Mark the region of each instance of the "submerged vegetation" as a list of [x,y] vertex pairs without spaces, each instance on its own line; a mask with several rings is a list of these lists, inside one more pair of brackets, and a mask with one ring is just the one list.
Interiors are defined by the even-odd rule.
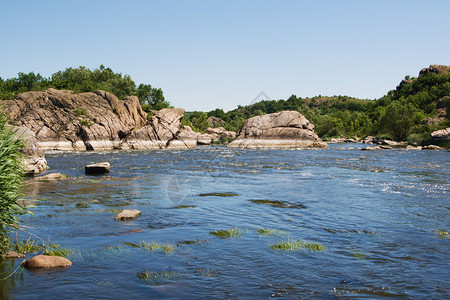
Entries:
[[289,251],[293,251],[297,250],[304,249],[311,251],[315,251],[319,252],[324,250],[325,248],[321,245],[317,243],[312,243],[299,240],[297,241],[292,241],[289,240],[285,241],[279,242],[270,246],[270,249],[274,250]]
[[291,208],[306,209],[306,206],[302,204],[291,204],[284,202],[276,200],[248,200],[251,202],[257,204],[261,204],[266,205],[283,208]]
[[287,234],[287,232],[281,230],[273,229],[264,228],[260,228],[257,230],[257,234],[260,235],[270,236],[283,235]]
[[71,255],[75,253],[74,250],[66,248],[61,248],[60,245],[48,242],[49,243],[43,243],[39,244],[35,242],[37,241],[30,238],[29,239],[21,241],[16,240],[12,245],[11,249],[18,253],[27,254],[32,254],[41,253],[45,255],[54,256],[59,256],[66,257]]
[[138,244],[130,242],[122,242],[126,245],[135,248],[140,248],[147,251],[154,252],[158,251],[162,252],[166,254],[170,254],[174,253],[178,245],[169,243],[151,242],[142,241]]
[[210,196],[221,197],[231,197],[238,196],[238,194],[229,192],[230,193],[223,193],[215,192],[213,193],[203,193],[198,195],[201,197],[206,197]]
[[220,230],[210,231],[210,234],[220,237],[224,238],[231,237],[240,237],[241,235],[241,230],[237,228],[232,228],[228,230]]
[[182,274],[179,272],[168,271],[162,272],[154,272],[142,271],[144,272],[140,272],[136,275],[139,279],[151,282],[151,283],[155,283],[173,280],[174,279],[178,279],[182,278]]

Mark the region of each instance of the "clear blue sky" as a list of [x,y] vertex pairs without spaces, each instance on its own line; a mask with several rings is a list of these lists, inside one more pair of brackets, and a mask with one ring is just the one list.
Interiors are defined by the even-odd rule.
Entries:
[[2,27],[0,50],[0,78],[16,77],[18,72],[35,72],[47,77],[56,71],[71,67],[85,66],[92,69],[102,64],[120,73],[130,75],[136,83],[147,83],[163,89],[166,98],[172,105],[190,110],[232,109],[239,105],[249,104],[262,90],[273,99],[285,99],[294,94],[303,97],[319,95],[344,95],[372,99],[381,97],[396,86],[405,75],[417,76],[421,68],[434,64],[450,64],[450,0],[415,1],[411,0],[327,0],[294,1],[286,0],[222,1],[166,0],[156,1],[74,0],[8,1],[0,0],[0,20]]

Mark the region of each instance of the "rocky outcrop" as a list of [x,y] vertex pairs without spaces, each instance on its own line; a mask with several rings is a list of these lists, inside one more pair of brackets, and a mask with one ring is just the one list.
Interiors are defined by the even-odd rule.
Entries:
[[21,150],[21,152],[24,156],[24,171],[25,175],[30,176],[37,174],[43,171],[48,169],[47,161],[46,161],[44,153],[40,148],[37,141],[35,133],[29,129],[25,127],[14,127],[13,130],[15,133],[15,137],[19,139],[23,142],[24,146]]
[[168,148],[195,148],[197,145],[197,141],[200,134],[200,133],[193,131],[190,126],[182,126],[179,130],[177,134],[177,138],[170,141]]
[[438,74],[445,74],[450,73],[450,66],[440,65],[429,65],[431,66],[427,68],[423,68],[420,72],[419,75],[425,75],[429,73]]
[[[77,94],[67,91],[49,89],[42,92],[27,92],[18,95],[16,99],[3,101],[12,124],[29,128],[35,134],[37,142],[42,150],[101,150],[124,149],[160,149],[167,148],[171,141],[176,139],[184,113],[184,109],[163,109],[154,113],[152,117],[147,120],[148,114],[142,110],[137,96],[130,96],[121,101],[113,94],[103,91],[99,91]],[[182,143],[176,146],[187,147]]]
[[214,142],[220,141],[221,137],[222,138],[226,140],[235,139],[236,137],[236,133],[232,131],[228,131],[223,128],[224,127],[220,127],[216,128],[208,128],[205,132],[204,134],[200,134],[197,141],[198,145],[210,145]]
[[219,127],[224,125],[225,123],[225,121],[219,118],[214,116],[211,116],[207,118],[208,123],[209,127],[210,128]]
[[28,268],[50,268],[67,267],[72,265],[73,263],[69,260],[63,257],[55,256],[42,255],[38,255],[24,262],[24,266]]
[[320,138],[314,133],[314,125],[307,120],[303,115],[296,111],[283,111],[275,113],[253,117],[245,121],[236,140],[227,145],[230,147],[255,148],[304,148],[327,147],[326,143],[322,142]]
[[433,141],[442,141],[447,142],[445,141],[450,141],[450,127],[445,129],[435,131],[431,133],[431,137]]
[[399,142],[391,140],[385,139],[379,137],[367,136],[368,137],[364,138],[362,142],[366,144],[373,145],[381,145],[398,146],[402,146],[406,145],[406,142]]

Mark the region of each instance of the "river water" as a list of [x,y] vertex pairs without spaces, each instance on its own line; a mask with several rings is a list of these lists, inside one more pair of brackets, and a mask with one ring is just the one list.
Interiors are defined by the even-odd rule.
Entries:
[[[59,270],[23,270],[23,277],[1,282],[2,296],[14,299],[114,299],[169,298],[264,299],[319,299],[360,298],[439,299],[450,298],[450,239],[446,232],[450,231],[450,154],[446,151],[410,151],[398,150],[360,151],[361,145],[333,145],[327,150],[257,150],[229,149],[220,146],[202,147],[193,150],[63,153],[46,154],[51,171],[69,175],[69,179],[45,182],[27,181],[26,198],[34,214],[21,217],[29,231],[47,241],[73,250],[69,257],[74,263],[71,267]],[[322,252],[299,249],[294,251],[272,250],[270,246],[282,241],[299,240],[324,245]],[[84,165],[103,161],[111,162],[110,176],[84,176]],[[143,214],[134,221],[117,222],[113,218],[116,212],[126,208],[139,209]],[[143,241],[178,245],[173,252],[149,251],[137,246]],[[215,230],[225,230],[236,227],[242,235],[223,239],[209,233]],[[273,235],[261,235],[260,228],[273,229]],[[140,279],[137,275],[143,272],[150,274],[150,279]],[[254,202],[250,200],[280,201],[274,203]],[[16,266],[3,267],[5,272]],[[29,238],[23,232],[18,238]]]

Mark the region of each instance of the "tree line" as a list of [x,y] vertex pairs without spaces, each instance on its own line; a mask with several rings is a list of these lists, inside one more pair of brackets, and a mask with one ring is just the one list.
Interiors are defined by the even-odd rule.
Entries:
[[18,73],[17,77],[6,79],[0,78],[0,99],[14,99],[18,94],[29,91],[42,91],[51,88],[63,90],[70,90],[77,93],[88,92],[92,92],[96,90],[104,90],[113,94],[122,99],[127,96],[134,95],[138,97],[143,109],[147,111],[154,110],[159,110],[166,107],[170,107],[170,103],[164,98],[163,91],[159,88],[155,88],[148,84],[142,84],[136,85],[129,75],[123,75],[120,73],[116,73],[110,68],[100,65],[97,69],[91,70],[83,66],[76,68],[67,68],[63,71],[58,71],[47,78],[33,72],[27,73]]
[[[395,90],[391,90],[384,96],[376,100],[365,100],[344,96],[302,98],[295,95],[290,96],[287,100],[266,100],[247,106],[241,106],[225,113],[222,109],[216,109],[208,112],[201,118],[201,112],[196,112],[190,115],[193,125],[200,121],[198,128],[205,126],[204,117],[214,116],[225,121],[224,127],[228,130],[237,131],[241,128],[244,121],[251,117],[286,110],[293,110],[298,111],[314,124],[316,133],[325,140],[335,137],[364,137],[369,135],[385,137],[400,141],[407,141],[411,144],[423,144],[428,142],[431,132],[448,127],[450,127],[450,73],[445,74],[439,73],[426,73],[414,78],[407,76]],[[439,111],[446,111],[446,119],[434,121]]]

